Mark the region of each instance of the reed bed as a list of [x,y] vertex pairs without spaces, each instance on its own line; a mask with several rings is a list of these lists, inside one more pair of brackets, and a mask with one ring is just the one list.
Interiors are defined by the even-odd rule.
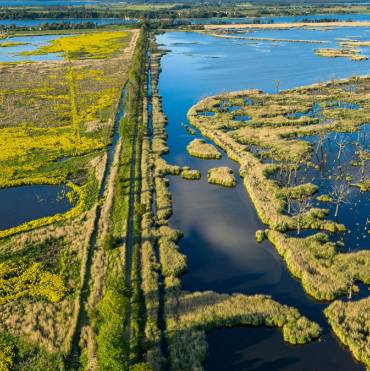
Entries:
[[354,61],[359,61],[368,60],[368,57],[364,55],[360,55],[358,49],[354,47],[342,47],[340,48],[331,48],[315,49],[315,53],[317,56],[333,58],[341,58],[339,57],[349,58]]
[[345,302],[341,301],[336,301],[325,309],[325,314],[334,332],[341,342],[347,346],[357,360],[365,364],[365,367],[370,368],[370,346],[369,341],[370,303],[370,297],[361,300]]
[[202,365],[207,353],[207,345],[205,339],[205,332],[217,327],[250,326],[265,326],[282,328],[284,340],[292,344],[304,344],[317,338],[321,331],[320,327],[303,316],[295,309],[278,303],[267,296],[260,295],[248,296],[240,294],[229,295],[206,291],[207,292],[183,293],[177,297],[178,302],[171,303],[176,305],[176,309],[168,308],[168,336],[170,340],[170,352],[172,369],[180,370],[202,369]]
[[[306,292],[318,300],[332,300],[344,296],[352,297],[359,289],[356,283],[370,284],[370,255],[368,250],[345,253],[339,251],[336,244],[331,242],[326,234],[318,233],[307,238],[291,237],[283,232],[296,229],[298,234],[302,229],[326,230],[330,232],[344,231],[346,227],[333,220],[327,219],[327,210],[313,207],[310,203],[297,214],[287,212],[292,201],[299,203],[314,197],[318,190],[316,185],[308,183],[292,186],[291,182],[298,168],[303,166],[316,167],[311,161],[313,149],[310,143],[296,139],[302,136],[318,134],[319,138],[332,132],[343,133],[356,133],[360,139],[360,127],[368,122],[370,89],[368,77],[355,77],[347,80],[335,81],[279,92],[279,94],[265,94],[260,91],[242,91],[205,98],[190,109],[188,113],[188,121],[204,135],[225,151],[230,158],[240,164],[240,175],[262,221],[270,228],[256,233],[256,239],[261,242],[266,236],[284,259],[290,272],[300,280]],[[346,303],[336,302],[327,309],[326,314],[334,330],[342,341],[347,344],[358,359],[367,364],[369,358],[361,335],[357,333],[358,324],[354,323],[355,314],[350,318],[349,313],[357,313],[353,302]],[[204,336],[198,330],[186,335],[188,339],[193,336],[199,344],[200,353],[196,356],[201,357],[204,351]],[[367,160],[359,144],[357,152],[358,161],[353,162],[351,166],[359,166],[361,170]],[[235,123],[234,114],[228,107],[236,107],[239,115],[247,115],[251,118],[246,122]],[[361,187],[366,191],[367,177],[363,176],[361,182],[351,185]],[[273,179],[272,174],[285,174],[285,183]],[[323,202],[334,202],[330,195],[322,195],[317,198]],[[360,300],[357,306],[366,312],[367,301]],[[199,115],[199,111],[206,112],[213,111],[213,115]]]
[[223,34],[222,31],[220,31],[216,33],[207,33],[208,35],[221,38],[234,39],[240,40],[259,41],[279,42],[298,43],[319,44],[325,44],[329,41],[319,40],[297,39],[276,38],[268,37],[251,37],[239,36]]
[[191,180],[198,180],[201,178],[201,174],[199,170],[195,169],[185,168],[184,167],[181,173],[181,177],[184,179]]
[[211,144],[205,142],[204,140],[200,139],[194,139],[187,147],[187,151],[191,156],[200,158],[205,159],[220,159],[221,157],[221,153]]
[[209,183],[212,184],[220,185],[226,187],[235,187],[236,185],[236,179],[231,168],[227,167],[218,167],[216,168],[212,168],[208,170],[207,178]]

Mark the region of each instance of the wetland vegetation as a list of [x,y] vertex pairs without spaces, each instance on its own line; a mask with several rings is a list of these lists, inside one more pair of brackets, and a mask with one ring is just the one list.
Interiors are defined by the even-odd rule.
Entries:
[[[148,21],[134,27],[118,26],[87,29],[78,25],[33,45],[25,41],[12,41],[11,33],[4,34],[0,45],[5,51],[20,47],[21,62],[9,52],[8,61],[0,63],[0,165],[0,195],[6,207],[15,200],[23,205],[16,211],[5,207],[0,219],[0,370],[26,369],[95,370],[202,370],[208,353],[207,333],[224,327],[274,328],[292,352],[318,348],[328,340],[328,326],[359,362],[370,368],[368,287],[370,283],[369,224],[369,145],[370,77],[355,77],[284,90],[276,79],[273,94],[254,89],[223,93],[218,83],[218,94],[201,99],[184,114],[192,100],[180,101],[176,125],[166,116],[170,103],[162,85],[163,61],[171,51],[160,47],[162,21],[174,26],[176,18],[182,18],[308,14],[317,12],[317,7],[266,6],[263,13],[260,6],[125,5],[118,4],[110,9],[87,9],[83,14],[73,8],[47,9],[42,16],[39,9],[10,10],[6,17],[76,17],[142,17]],[[237,207],[253,204],[247,211],[256,221],[250,228],[240,213],[243,229],[253,230],[248,241],[286,265],[288,279],[310,296],[304,299],[319,305],[319,315],[287,295],[276,295],[257,283],[253,290],[225,289],[212,272],[205,286],[191,288],[184,282],[192,267],[192,254],[208,248],[200,243],[192,247],[186,235],[198,232],[195,218],[183,204],[183,218],[190,218],[193,230],[178,228],[174,220],[178,213],[178,190],[190,189],[198,203],[201,188],[207,193],[198,206],[212,214],[208,198],[221,195],[227,201],[214,212],[229,216],[228,200],[237,200]],[[216,32],[221,41],[233,43],[249,39],[264,43],[287,42],[311,47],[316,40],[234,36],[223,30]],[[340,41],[338,45],[358,57],[359,48],[368,47],[368,40]],[[228,244],[237,229],[228,222],[214,226]],[[193,35],[217,39],[207,31]],[[181,144],[176,148],[172,138],[175,131]],[[183,43],[181,54],[191,54]],[[47,35],[41,29],[32,38]],[[259,280],[246,274],[241,280]],[[221,257],[226,268],[229,256]],[[42,61],[30,62],[35,57],[43,57]],[[330,5],[325,10],[339,12]],[[238,246],[246,242],[236,237]],[[355,5],[347,10],[357,12]]]
[[[261,91],[243,91],[205,98],[190,109],[187,115],[190,123],[227,153],[230,158],[239,163],[241,176],[260,218],[269,229],[265,231],[256,231],[256,240],[261,242],[265,235],[284,259],[290,272],[300,280],[306,292],[318,300],[331,300],[345,295],[351,298],[358,290],[357,282],[370,284],[370,255],[367,249],[369,228],[367,196],[356,201],[349,195],[366,191],[366,186],[359,192],[353,188],[358,184],[367,184],[369,180],[368,129],[368,100],[369,77],[348,79],[283,91],[277,94],[266,94]],[[365,323],[368,319],[365,299],[346,304],[339,301],[331,305],[325,312],[334,331],[344,344],[348,345],[357,359],[368,365],[369,350],[364,342],[369,333],[359,334],[355,330],[363,326],[351,323],[362,309]],[[344,245],[340,235],[355,225],[341,224],[339,209],[353,202],[360,211],[356,224],[362,224],[362,250],[351,252],[353,240],[347,240],[347,252],[340,252]],[[235,112],[227,107],[238,107],[237,112],[251,117],[247,122],[235,122]],[[304,229],[313,230],[314,234],[300,237]],[[206,116],[198,115],[199,110],[213,113]],[[338,318],[340,309],[343,313],[345,324]],[[354,210],[353,206],[345,210],[350,214]],[[293,236],[289,230],[296,230],[297,236]],[[315,204],[314,198],[321,202]]]
[[231,169],[227,167],[219,167],[217,168],[211,168],[208,172],[207,176],[208,178],[208,182],[211,184],[216,184],[221,185],[227,187],[234,187],[236,184],[236,180]]

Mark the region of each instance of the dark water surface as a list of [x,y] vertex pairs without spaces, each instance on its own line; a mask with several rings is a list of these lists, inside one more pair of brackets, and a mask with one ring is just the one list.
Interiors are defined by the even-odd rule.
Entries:
[[58,213],[64,213],[69,210],[72,206],[66,197],[66,193],[71,190],[63,185],[32,185],[30,186],[22,186],[10,188],[0,189],[0,230],[7,229],[35,219],[54,215]]
[[[263,227],[260,222],[239,177],[237,187],[229,189],[207,184],[207,171],[210,167],[228,165],[238,174],[238,165],[227,159],[224,153],[221,160],[201,160],[190,157],[186,152],[186,146],[194,138],[180,124],[186,121],[186,114],[189,108],[203,97],[224,91],[257,88],[272,92],[276,89],[274,79],[279,79],[284,89],[330,79],[333,73],[342,78],[357,74],[366,74],[369,70],[369,63],[357,63],[343,59],[328,59],[314,56],[311,44],[287,44],[282,47],[272,45],[268,42],[259,43],[259,48],[244,42],[227,39],[221,39],[193,33],[170,32],[157,36],[157,41],[171,51],[162,58],[162,70],[159,81],[159,91],[163,98],[163,109],[169,120],[168,128],[170,152],[166,157],[169,162],[193,167],[202,171],[201,181],[187,181],[177,177],[170,177],[170,187],[173,198],[174,214],[170,221],[171,226],[182,230],[186,236],[180,241],[180,250],[188,256],[188,271],[182,279],[183,289],[188,291],[207,290],[229,293],[233,292],[268,294],[283,303],[296,306],[304,315],[320,323],[324,331],[321,340],[304,346],[291,346],[283,341],[281,332],[277,329],[255,328],[241,328],[214,330],[208,335],[210,353],[205,365],[207,370],[282,370],[359,370],[364,368],[354,361],[349,351],[342,347],[331,333],[322,313],[327,304],[317,302],[305,294],[299,282],[291,277],[282,260],[268,242],[258,244],[255,240],[255,231]],[[365,287],[354,300],[368,293]],[[261,53],[261,48],[269,51]]]

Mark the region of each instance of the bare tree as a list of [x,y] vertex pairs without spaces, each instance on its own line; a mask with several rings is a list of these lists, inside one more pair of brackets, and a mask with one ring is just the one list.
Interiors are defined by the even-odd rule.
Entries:
[[342,183],[333,185],[332,188],[331,192],[329,192],[329,195],[333,201],[336,206],[335,209],[334,217],[337,219],[339,211],[339,209],[342,204],[349,203],[348,199],[349,193],[349,188],[348,183],[344,182]]
[[280,80],[277,79],[276,81],[275,79],[275,83],[276,93],[279,94],[280,90],[280,84],[281,84]]
[[368,152],[366,151],[365,146],[358,142],[358,143],[354,144],[356,145],[356,149],[355,153],[357,160],[358,165],[359,163],[360,169],[360,178],[363,182],[366,178],[366,172],[365,170],[367,162],[370,158],[370,156]]
[[311,208],[311,201],[309,196],[305,195],[301,195],[296,201],[292,207],[293,211],[293,213],[296,217],[297,223],[297,233],[299,236],[301,229],[304,216]]

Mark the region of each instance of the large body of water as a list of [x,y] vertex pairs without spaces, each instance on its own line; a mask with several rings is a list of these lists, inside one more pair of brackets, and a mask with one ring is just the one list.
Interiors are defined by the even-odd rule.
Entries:
[[[334,75],[338,78],[368,74],[370,62],[358,63],[345,59],[331,59],[314,56],[313,49],[318,45],[310,44],[259,42],[253,43],[242,40],[222,39],[194,33],[168,32],[157,37],[157,42],[170,51],[162,59],[162,70],[159,81],[159,91],[163,98],[163,109],[169,120],[168,128],[170,153],[166,157],[169,162],[193,167],[202,171],[201,181],[187,181],[171,176],[170,183],[174,206],[174,214],[170,221],[171,226],[184,231],[184,237],[180,242],[181,251],[188,256],[188,271],[182,279],[183,289],[188,291],[211,290],[230,293],[239,292],[250,294],[262,293],[271,295],[280,302],[296,306],[304,315],[320,323],[324,330],[321,340],[304,346],[291,346],[284,342],[279,330],[262,328],[242,328],[215,330],[208,335],[210,353],[206,363],[206,370],[240,370],[244,369],[263,370],[360,370],[364,368],[354,361],[349,351],[342,347],[331,332],[322,313],[327,304],[317,302],[306,295],[300,283],[292,278],[273,246],[266,242],[258,245],[255,240],[255,230],[263,228],[239,177],[237,188],[227,189],[208,184],[206,178],[208,168],[223,165],[231,166],[237,174],[238,166],[224,156],[221,160],[201,160],[190,157],[186,151],[186,146],[193,138],[180,124],[186,121],[186,113],[192,105],[205,96],[227,91],[256,88],[271,92],[275,90],[275,80],[280,79],[282,90],[329,79]],[[333,43],[336,36],[362,35],[365,30],[360,28],[348,29],[335,29],[335,35],[330,35],[330,31],[300,31],[300,38],[330,39]],[[292,38],[294,31],[287,31],[276,31],[273,37]],[[367,295],[366,289],[360,294]]]

